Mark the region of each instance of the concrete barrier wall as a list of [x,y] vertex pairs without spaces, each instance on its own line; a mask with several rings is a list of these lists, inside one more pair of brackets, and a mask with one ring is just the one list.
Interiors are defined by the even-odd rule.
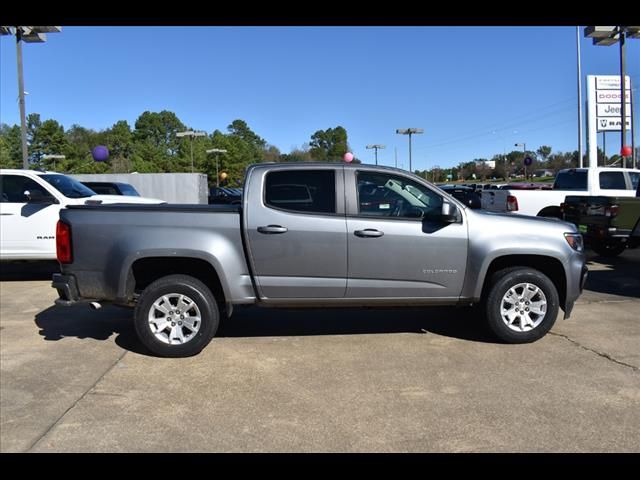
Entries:
[[121,182],[128,183],[135,187],[141,196],[145,197],[161,199],[169,203],[194,204],[208,204],[208,192],[207,175],[200,173],[146,173],[144,174],[74,174],[70,176],[80,181]]

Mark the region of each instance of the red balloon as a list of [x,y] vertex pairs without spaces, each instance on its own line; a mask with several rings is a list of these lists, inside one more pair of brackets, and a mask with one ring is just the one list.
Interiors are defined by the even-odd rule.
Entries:
[[630,146],[623,146],[621,149],[621,155],[624,157],[628,157],[632,155],[632,150]]

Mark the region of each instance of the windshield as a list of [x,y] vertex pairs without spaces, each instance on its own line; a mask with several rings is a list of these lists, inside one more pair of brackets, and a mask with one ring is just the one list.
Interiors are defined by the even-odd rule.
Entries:
[[95,192],[78,181],[70,177],[59,174],[44,174],[39,176],[50,184],[65,196],[69,198],[84,198],[96,195]]

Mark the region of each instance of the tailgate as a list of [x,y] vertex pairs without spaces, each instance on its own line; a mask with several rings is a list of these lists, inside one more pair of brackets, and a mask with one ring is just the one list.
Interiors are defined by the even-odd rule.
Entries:
[[609,209],[615,202],[615,198],[599,196],[567,196],[564,203],[563,211],[565,220],[576,225],[581,233],[586,233],[589,227],[600,227],[607,226],[611,220]]

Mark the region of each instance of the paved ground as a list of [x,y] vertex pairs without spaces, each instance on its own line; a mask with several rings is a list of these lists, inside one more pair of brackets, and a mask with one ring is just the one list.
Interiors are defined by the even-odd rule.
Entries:
[[135,339],[129,310],[109,306],[95,312],[83,305],[67,309],[52,306],[56,293],[49,287],[51,268],[1,265],[0,290],[0,452],[115,452],[121,451],[292,452],[597,452],[640,452],[640,250],[633,250],[608,263],[592,255],[587,288],[569,321],[559,320],[550,335],[531,345],[510,346],[493,342],[469,311],[452,309],[275,311],[250,308],[240,310],[201,355],[187,359],[160,359],[149,356]]

